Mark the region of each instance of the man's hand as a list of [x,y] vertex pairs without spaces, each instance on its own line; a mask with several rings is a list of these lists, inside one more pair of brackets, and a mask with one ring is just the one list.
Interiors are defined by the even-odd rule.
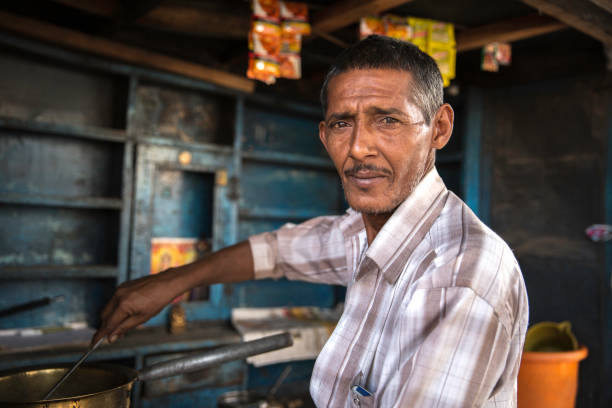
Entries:
[[114,295],[102,311],[101,316],[101,324],[99,329],[92,339],[94,345],[100,338],[107,336],[109,342],[115,341],[117,337],[122,335],[128,330],[145,322],[158,313],[181,292],[175,281],[180,277],[172,269],[159,274],[148,276],[124,283],[118,287]]
[[248,240],[223,249],[205,258],[193,263],[124,283],[118,287],[114,295],[101,313],[101,326],[92,339],[92,345],[106,335],[110,343],[119,336],[134,327],[145,322],[158,313],[175,298],[186,291],[197,286],[218,283],[238,282],[253,279],[254,273],[252,254]]

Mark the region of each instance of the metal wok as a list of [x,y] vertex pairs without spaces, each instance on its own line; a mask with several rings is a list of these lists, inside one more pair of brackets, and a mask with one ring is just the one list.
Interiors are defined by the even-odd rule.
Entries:
[[131,389],[136,380],[153,380],[196,371],[223,363],[282,348],[292,345],[291,336],[288,332],[248,342],[231,345],[150,366],[139,371],[121,366],[106,364],[86,364],[79,368],[55,393],[52,400],[40,400],[46,393],[72,365],[70,364],[60,364],[43,367],[31,367],[0,373],[0,407],[32,408],[36,407],[53,408],[88,408],[129,407]]

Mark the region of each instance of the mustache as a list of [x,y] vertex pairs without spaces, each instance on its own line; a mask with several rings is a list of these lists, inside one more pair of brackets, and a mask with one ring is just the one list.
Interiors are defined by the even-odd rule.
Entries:
[[391,171],[388,169],[370,164],[365,164],[361,163],[363,164],[358,164],[350,168],[343,171],[343,174],[348,177],[348,176],[352,176],[356,175],[359,171],[369,171],[376,172],[388,175],[391,175]]

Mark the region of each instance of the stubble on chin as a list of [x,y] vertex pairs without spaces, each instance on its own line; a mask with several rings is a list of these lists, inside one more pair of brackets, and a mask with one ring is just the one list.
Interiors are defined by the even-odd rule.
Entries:
[[434,167],[435,161],[435,150],[432,150],[424,162],[410,178],[405,189],[396,194],[389,190],[385,191],[385,196],[381,203],[377,203],[360,205],[354,205],[351,201],[350,193],[348,193],[345,184],[344,178],[341,178],[345,198],[351,208],[356,211],[365,215],[379,216],[393,213],[414,191],[418,185],[428,172]]

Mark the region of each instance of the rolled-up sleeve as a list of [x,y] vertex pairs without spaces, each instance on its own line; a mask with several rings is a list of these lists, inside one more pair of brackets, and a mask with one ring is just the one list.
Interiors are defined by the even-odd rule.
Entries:
[[277,279],[283,277],[292,280],[299,280],[311,282],[346,285],[351,275],[347,269],[345,241],[340,225],[345,216],[326,216],[314,218],[298,225],[288,224],[273,232],[267,232],[249,237],[252,252],[256,279],[271,278]]

